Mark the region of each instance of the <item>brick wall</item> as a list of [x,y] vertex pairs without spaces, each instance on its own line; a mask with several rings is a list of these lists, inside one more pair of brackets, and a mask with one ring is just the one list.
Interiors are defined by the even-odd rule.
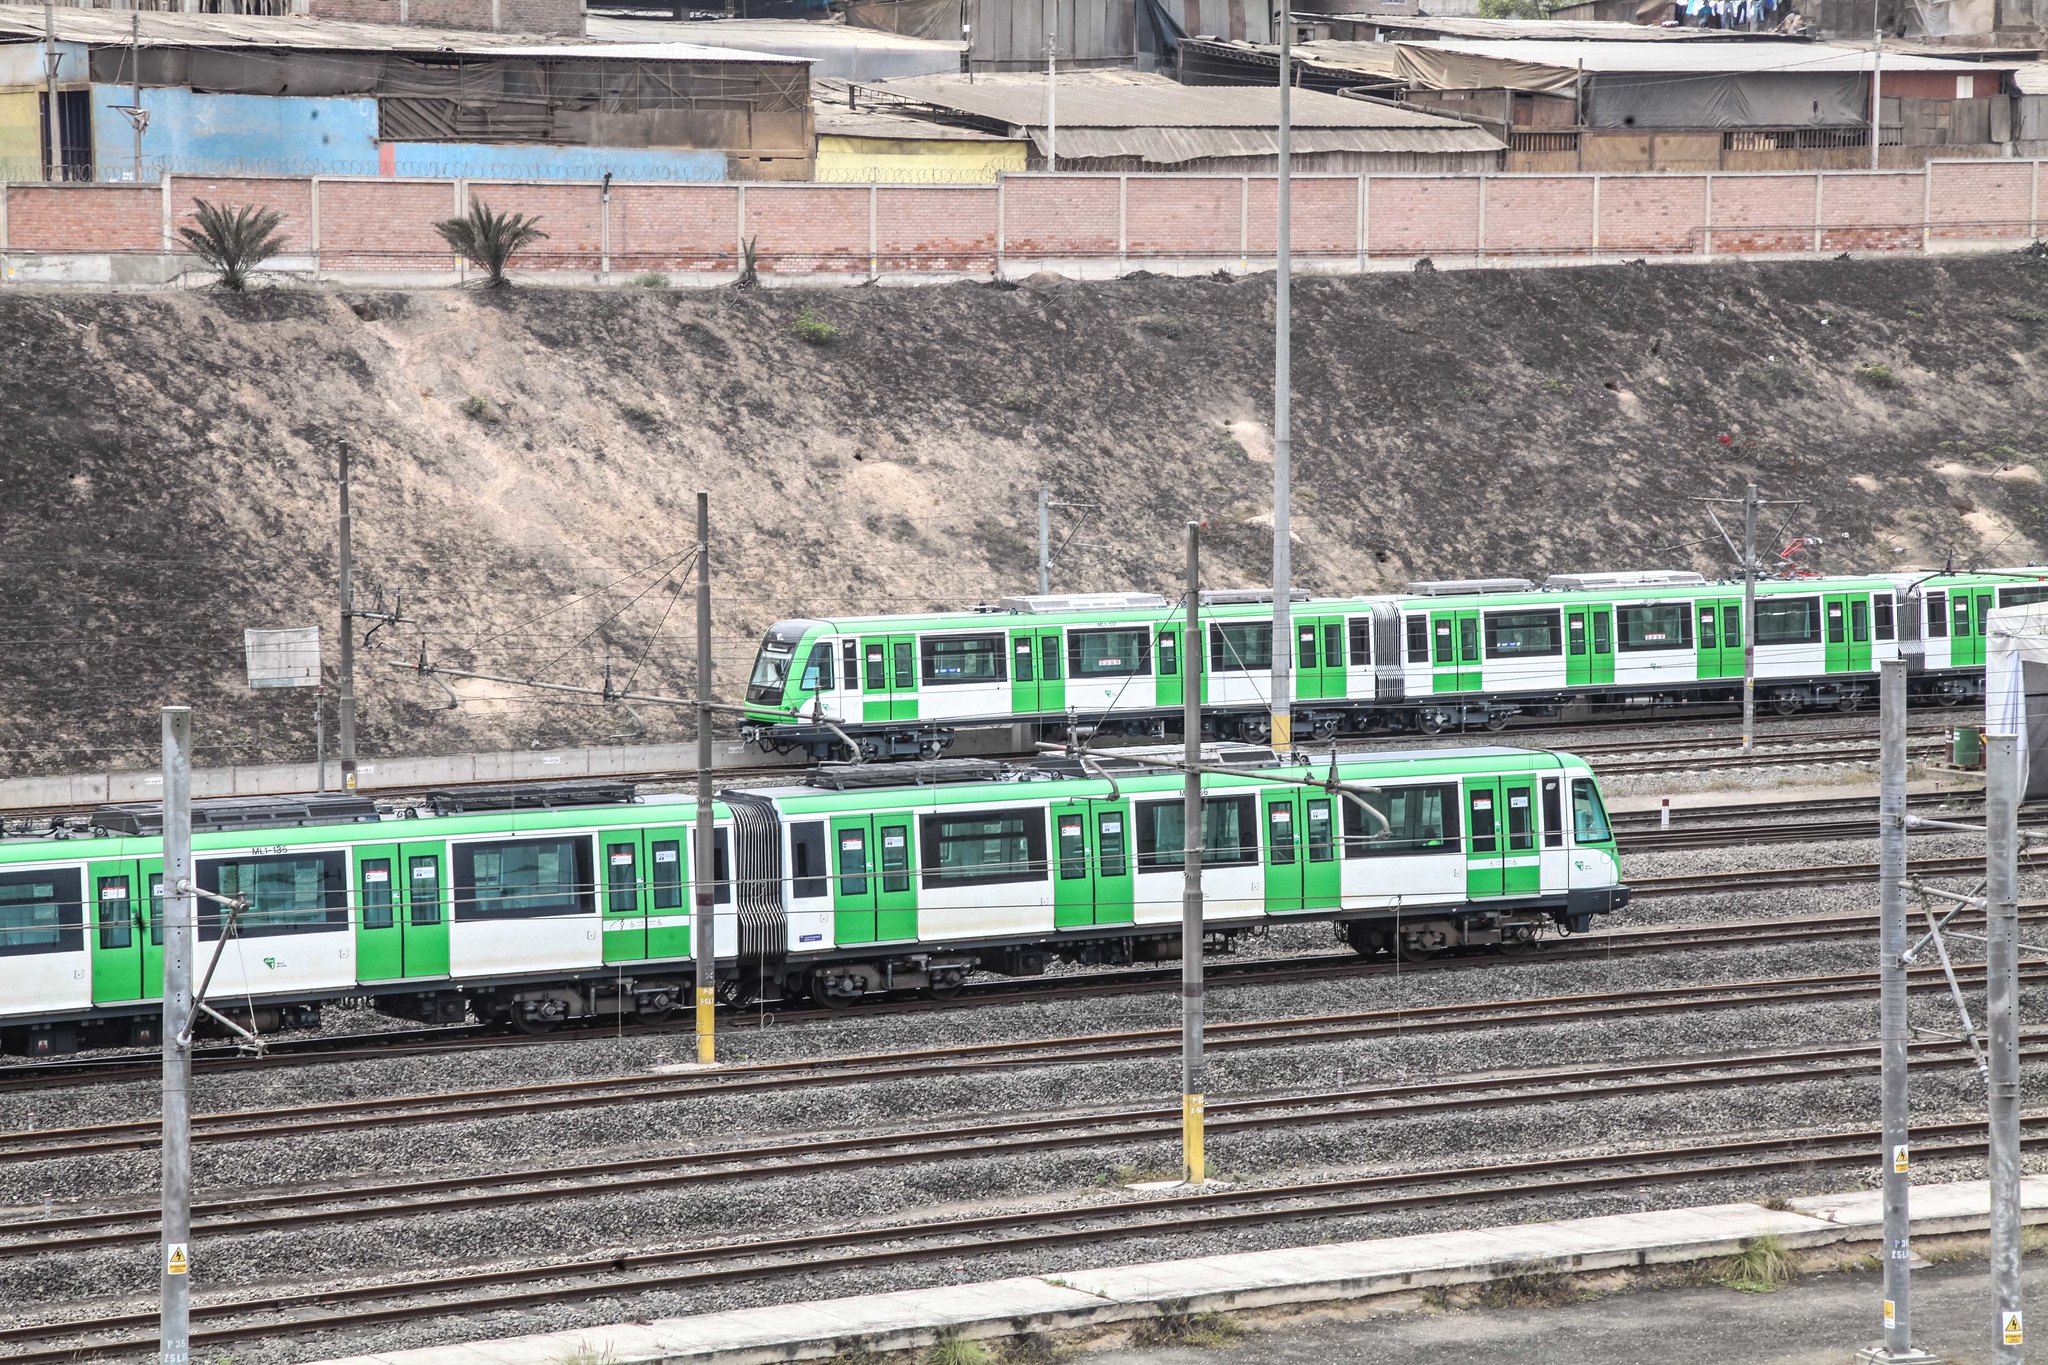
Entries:
[[[1257,269],[1271,262],[1275,186],[1270,176],[1009,176],[999,187],[614,182],[608,211],[596,183],[178,176],[158,186],[5,186],[0,248],[25,253],[161,253],[168,232],[191,219],[196,200],[278,208],[288,255],[317,254],[323,270],[445,272],[453,259],[432,225],[455,214],[459,191],[500,211],[537,215],[549,237],[521,258],[521,270],[590,273],[600,268],[607,238],[614,272],[737,270],[743,236],[758,241],[760,270],[772,273],[967,273],[1084,263],[1091,272],[1140,267],[1205,269],[1244,257]],[[1303,262],[1435,258],[1450,262],[1530,256],[1920,251],[1925,243],[1997,245],[2037,234],[2048,162],[1968,161],[1881,172],[1436,176],[1304,177],[1294,188],[1294,248]],[[1361,191],[1365,201],[1366,241],[1357,240]]]

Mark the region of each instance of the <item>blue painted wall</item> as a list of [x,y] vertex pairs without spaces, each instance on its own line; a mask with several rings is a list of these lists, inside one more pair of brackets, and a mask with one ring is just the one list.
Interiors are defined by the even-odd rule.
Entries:
[[[175,171],[205,174],[335,174],[374,175],[378,173],[376,100],[367,98],[270,96],[195,93],[183,88],[143,88],[141,104],[151,115],[144,137],[145,179],[156,179],[156,166],[167,165]],[[95,84],[93,88],[95,154],[101,178],[119,178],[133,163],[133,132],[129,120],[115,108],[132,103],[132,87]]]
[[720,181],[726,177],[726,157],[722,152],[674,149],[612,149],[592,147],[519,144],[398,143],[391,145],[395,175],[454,178],[598,180],[608,171],[618,180]]

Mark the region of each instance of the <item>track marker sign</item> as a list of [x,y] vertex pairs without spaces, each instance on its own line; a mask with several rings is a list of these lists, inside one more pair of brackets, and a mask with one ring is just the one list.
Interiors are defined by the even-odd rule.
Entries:
[[181,1276],[189,1274],[189,1262],[188,1243],[171,1243],[166,1249],[165,1273],[169,1275]]

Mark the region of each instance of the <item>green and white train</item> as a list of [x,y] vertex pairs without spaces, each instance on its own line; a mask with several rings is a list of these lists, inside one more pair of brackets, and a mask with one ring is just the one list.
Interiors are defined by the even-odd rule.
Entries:
[[[1516,714],[1602,716],[1739,700],[1743,665],[1742,587],[1688,572],[1653,572],[1553,576],[1541,585],[1518,579],[1412,583],[1403,595],[1299,599],[1292,605],[1294,722],[1303,739],[1390,730],[1500,729]],[[1165,737],[1179,729],[1188,647],[1183,609],[1153,594],[1123,593],[1060,597],[1008,597],[984,610],[946,614],[777,621],[765,634],[749,682],[743,734],[772,750],[842,758],[853,744],[869,758],[937,755],[961,728],[1030,722],[1044,735],[1078,731]],[[1878,663],[1905,658],[1915,693],[1950,704],[1982,693],[1986,615],[1992,607],[2048,599],[2048,569],[1769,580],[1757,586],[1755,645],[1758,700],[1781,715],[1827,706],[1853,711],[1875,693]],[[1269,593],[1204,593],[1199,612],[1206,654],[1201,680],[1205,725],[1217,737],[1264,743],[1271,686],[1273,610]]]
[[[523,793],[551,808],[460,810],[405,819],[360,801],[336,814],[272,812],[277,828],[248,803],[200,803],[194,878],[203,888],[247,901],[222,949],[210,1000],[267,1028],[311,1021],[325,1002],[368,998],[383,1012],[434,1023],[474,1017],[539,1032],[569,1019],[665,1017],[691,988],[694,803],[667,798],[564,807],[575,792]],[[730,1000],[809,998],[834,1005],[897,989],[951,994],[973,970],[1039,974],[1049,961],[1121,962],[1178,954],[1183,838],[1181,776],[1112,759],[1087,776],[1058,759],[1028,770],[969,760],[823,772],[787,785],[722,791],[715,806],[715,946],[720,985]],[[1580,932],[1628,899],[1596,780],[1584,762],[1566,754],[1475,748],[1353,757],[1334,769],[1284,763],[1265,750],[1217,757],[1234,770],[1204,776],[1202,845],[1209,947],[1288,921],[1331,921],[1360,953],[1529,945],[1549,931]],[[91,1041],[150,1041],[158,1022],[165,910],[160,839],[100,832],[86,838],[0,841],[0,1041],[10,1051],[54,1054]],[[198,921],[201,963],[221,944],[223,912],[203,901]]]

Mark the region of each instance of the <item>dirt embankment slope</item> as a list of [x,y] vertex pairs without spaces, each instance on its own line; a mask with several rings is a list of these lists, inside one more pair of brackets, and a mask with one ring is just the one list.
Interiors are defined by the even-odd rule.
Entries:
[[[345,438],[356,451],[357,558],[366,599],[403,592],[405,617],[361,656],[366,754],[676,736],[684,718],[653,706],[638,715],[471,682],[457,711],[436,687],[388,666],[414,657],[551,680],[687,694],[693,683],[688,556],[695,490],[713,494],[721,693],[736,692],[760,627],[782,615],[960,605],[1033,585],[1036,486],[1095,508],[1059,514],[1058,588],[1173,588],[1185,518],[1206,518],[1211,583],[1258,582],[1269,566],[1270,281],[1128,279],[1112,284],[733,294],[659,291],[257,295],[0,294],[0,770],[19,773],[153,762],[158,704],[196,705],[202,762],[310,756],[313,718],[304,696],[249,695],[240,678],[243,627],[332,622],[334,453]],[[1327,591],[1380,589],[1413,578],[1728,562],[1693,494],[1737,495],[1746,476],[1807,506],[1773,511],[1770,533],[1824,535],[1828,569],[2028,560],[2048,527],[2048,261],[2016,256],[1929,261],[1423,274],[1303,282],[1296,287],[1297,580]],[[814,345],[796,324],[806,311],[837,334]]]

